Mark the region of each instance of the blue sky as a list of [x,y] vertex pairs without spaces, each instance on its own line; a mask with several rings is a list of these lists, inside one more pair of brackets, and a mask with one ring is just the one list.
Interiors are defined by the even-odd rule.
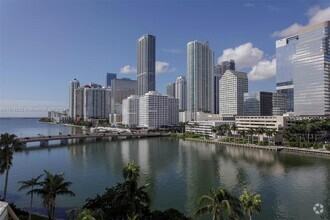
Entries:
[[[0,107],[53,106],[66,107],[68,98],[68,82],[75,77],[82,83],[95,82],[104,85],[106,72],[119,73],[119,77],[125,77],[136,79],[136,73],[133,73],[136,66],[136,39],[147,32],[156,36],[156,56],[158,72],[156,79],[157,90],[164,93],[167,83],[174,81],[177,76],[186,74],[186,44],[191,40],[209,41],[211,49],[215,52],[215,62],[229,58],[239,59],[238,67],[249,74],[249,91],[256,91],[260,90],[275,91],[275,40],[292,33],[303,26],[324,19],[330,20],[330,2],[325,0],[249,1],[188,1],[62,1],[2,1],[0,7]],[[0,116],[7,115],[0,111]]]

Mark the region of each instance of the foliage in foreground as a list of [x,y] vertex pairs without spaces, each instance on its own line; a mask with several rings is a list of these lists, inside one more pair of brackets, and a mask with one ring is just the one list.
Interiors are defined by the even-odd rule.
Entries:
[[146,190],[147,185],[139,186],[139,174],[140,170],[138,166],[133,163],[127,163],[124,167],[122,172],[124,180],[124,182],[110,188],[107,188],[105,193],[101,195],[98,195],[94,198],[87,199],[82,212],[93,215],[91,211],[85,211],[88,210],[93,210],[93,212],[102,213],[102,218],[111,220],[114,219],[152,219],[163,220],[167,219],[188,220],[188,218],[178,211],[174,209],[168,209],[164,211],[150,211],[151,200]]

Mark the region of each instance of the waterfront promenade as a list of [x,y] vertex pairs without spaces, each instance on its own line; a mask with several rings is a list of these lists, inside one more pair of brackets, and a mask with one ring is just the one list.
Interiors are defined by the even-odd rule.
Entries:
[[199,142],[216,144],[220,144],[237,147],[252,148],[254,149],[265,150],[280,152],[280,151],[289,152],[299,153],[315,155],[319,155],[326,156],[330,158],[330,151],[301,148],[288,147],[282,146],[261,146],[253,144],[245,144],[229,142],[225,142],[218,140],[204,140],[192,138],[186,138],[185,140],[191,141],[195,141]]

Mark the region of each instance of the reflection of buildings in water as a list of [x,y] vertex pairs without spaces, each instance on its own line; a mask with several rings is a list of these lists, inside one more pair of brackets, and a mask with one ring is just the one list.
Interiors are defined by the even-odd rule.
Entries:
[[[186,175],[185,179],[186,183],[186,197],[185,208],[188,213],[193,213],[196,209],[196,202],[199,197],[207,193],[209,189],[217,186],[219,182],[217,172],[217,164],[213,157],[216,152],[216,146],[213,144],[200,143],[200,142],[187,141],[180,139],[179,142],[180,159],[183,164],[183,168],[185,171]],[[200,164],[195,161],[203,161],[203,164]]]
[[138,142],[138,160],[137,162],[140,167],[140,174],[143,175],[147,175],[150,173],[150,169],[149,152],[149,140],[147,139],[143,139]]
[[129,162],[131,162],[130,157],[130,142],[128,141],[121,141],[120,145],[121,145],[120,147],[121,149],[122,163],[125,164]]
[[244,158],[252,160],[259,162],[273,163],[275,160],[275,155],[276,153],[269,151],[266,150],[252,149],[245,148],[232,146],[224,146],[226,154],[227,153],[230,157],[242,159]]
[[273,175],[279,178],[280,177],[284,177],[285,170],[283,166],[283,165],[278,162],[276,162],[276,164],[275,162],[271,168],[271,171]]
[[216,145],[214,144],[203,143],[199,142],[184,140],[180,139],[179,142],[179,146],[182,147],[190,149],[188,150],[194,149],[192,150],[197,150],[198,154],[204,158],[206,158],[211,159],[211,158],[214,153],[216,153]]

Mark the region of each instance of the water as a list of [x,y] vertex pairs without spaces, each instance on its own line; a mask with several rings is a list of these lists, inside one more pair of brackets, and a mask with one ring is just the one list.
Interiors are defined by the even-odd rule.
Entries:
[[[59,208],[56,216],[64,218],[66,209],[81,206],[87,198],[104,192],[106,187],[112,186],[123,181],[121,174],[122,165],[130,161],[134,161],[140,166],[142,183],[150,183],[149,192],[153,201],[152,205],[153,209],[175,208],[191,216],[196,208],[196,199],[207,192],[212,187],[222,186],[230,190],[237,197],[245,187],[262,195],[262,212],[252,219],[330,219],[330,159],[306,155],[287,153],[278,153],[266,151],[222,146],[186,141],[170,138],[150,138],[152,139],[127,140],[108,142],[92,142],[76,145],[24,151],[14,155],[13,166],[10,171],[9,188],[9,199],[20,207],[28,207],[29,199],[24,192],[16,192],[19,187],[17,181],[30,179],[42,173],[44,169],[54,172],[60,172],[64,171],[66,180],[73,182],[72,189],[77,197],[59,197],[57,203]],[[7,132],[14,133],[18,136],[36,135],[38,134],[49,135],[81,132],[76,128],[40,123],[35,119],[0,119],[0,133]],[[313,206],[317,203],[324,204],[324,212],[322,216],[313,213]],[[40,200],[35,200],[35,207],[38,212],[45,213]],[[4,175],[0,175],[0,190],[3,186]]]

